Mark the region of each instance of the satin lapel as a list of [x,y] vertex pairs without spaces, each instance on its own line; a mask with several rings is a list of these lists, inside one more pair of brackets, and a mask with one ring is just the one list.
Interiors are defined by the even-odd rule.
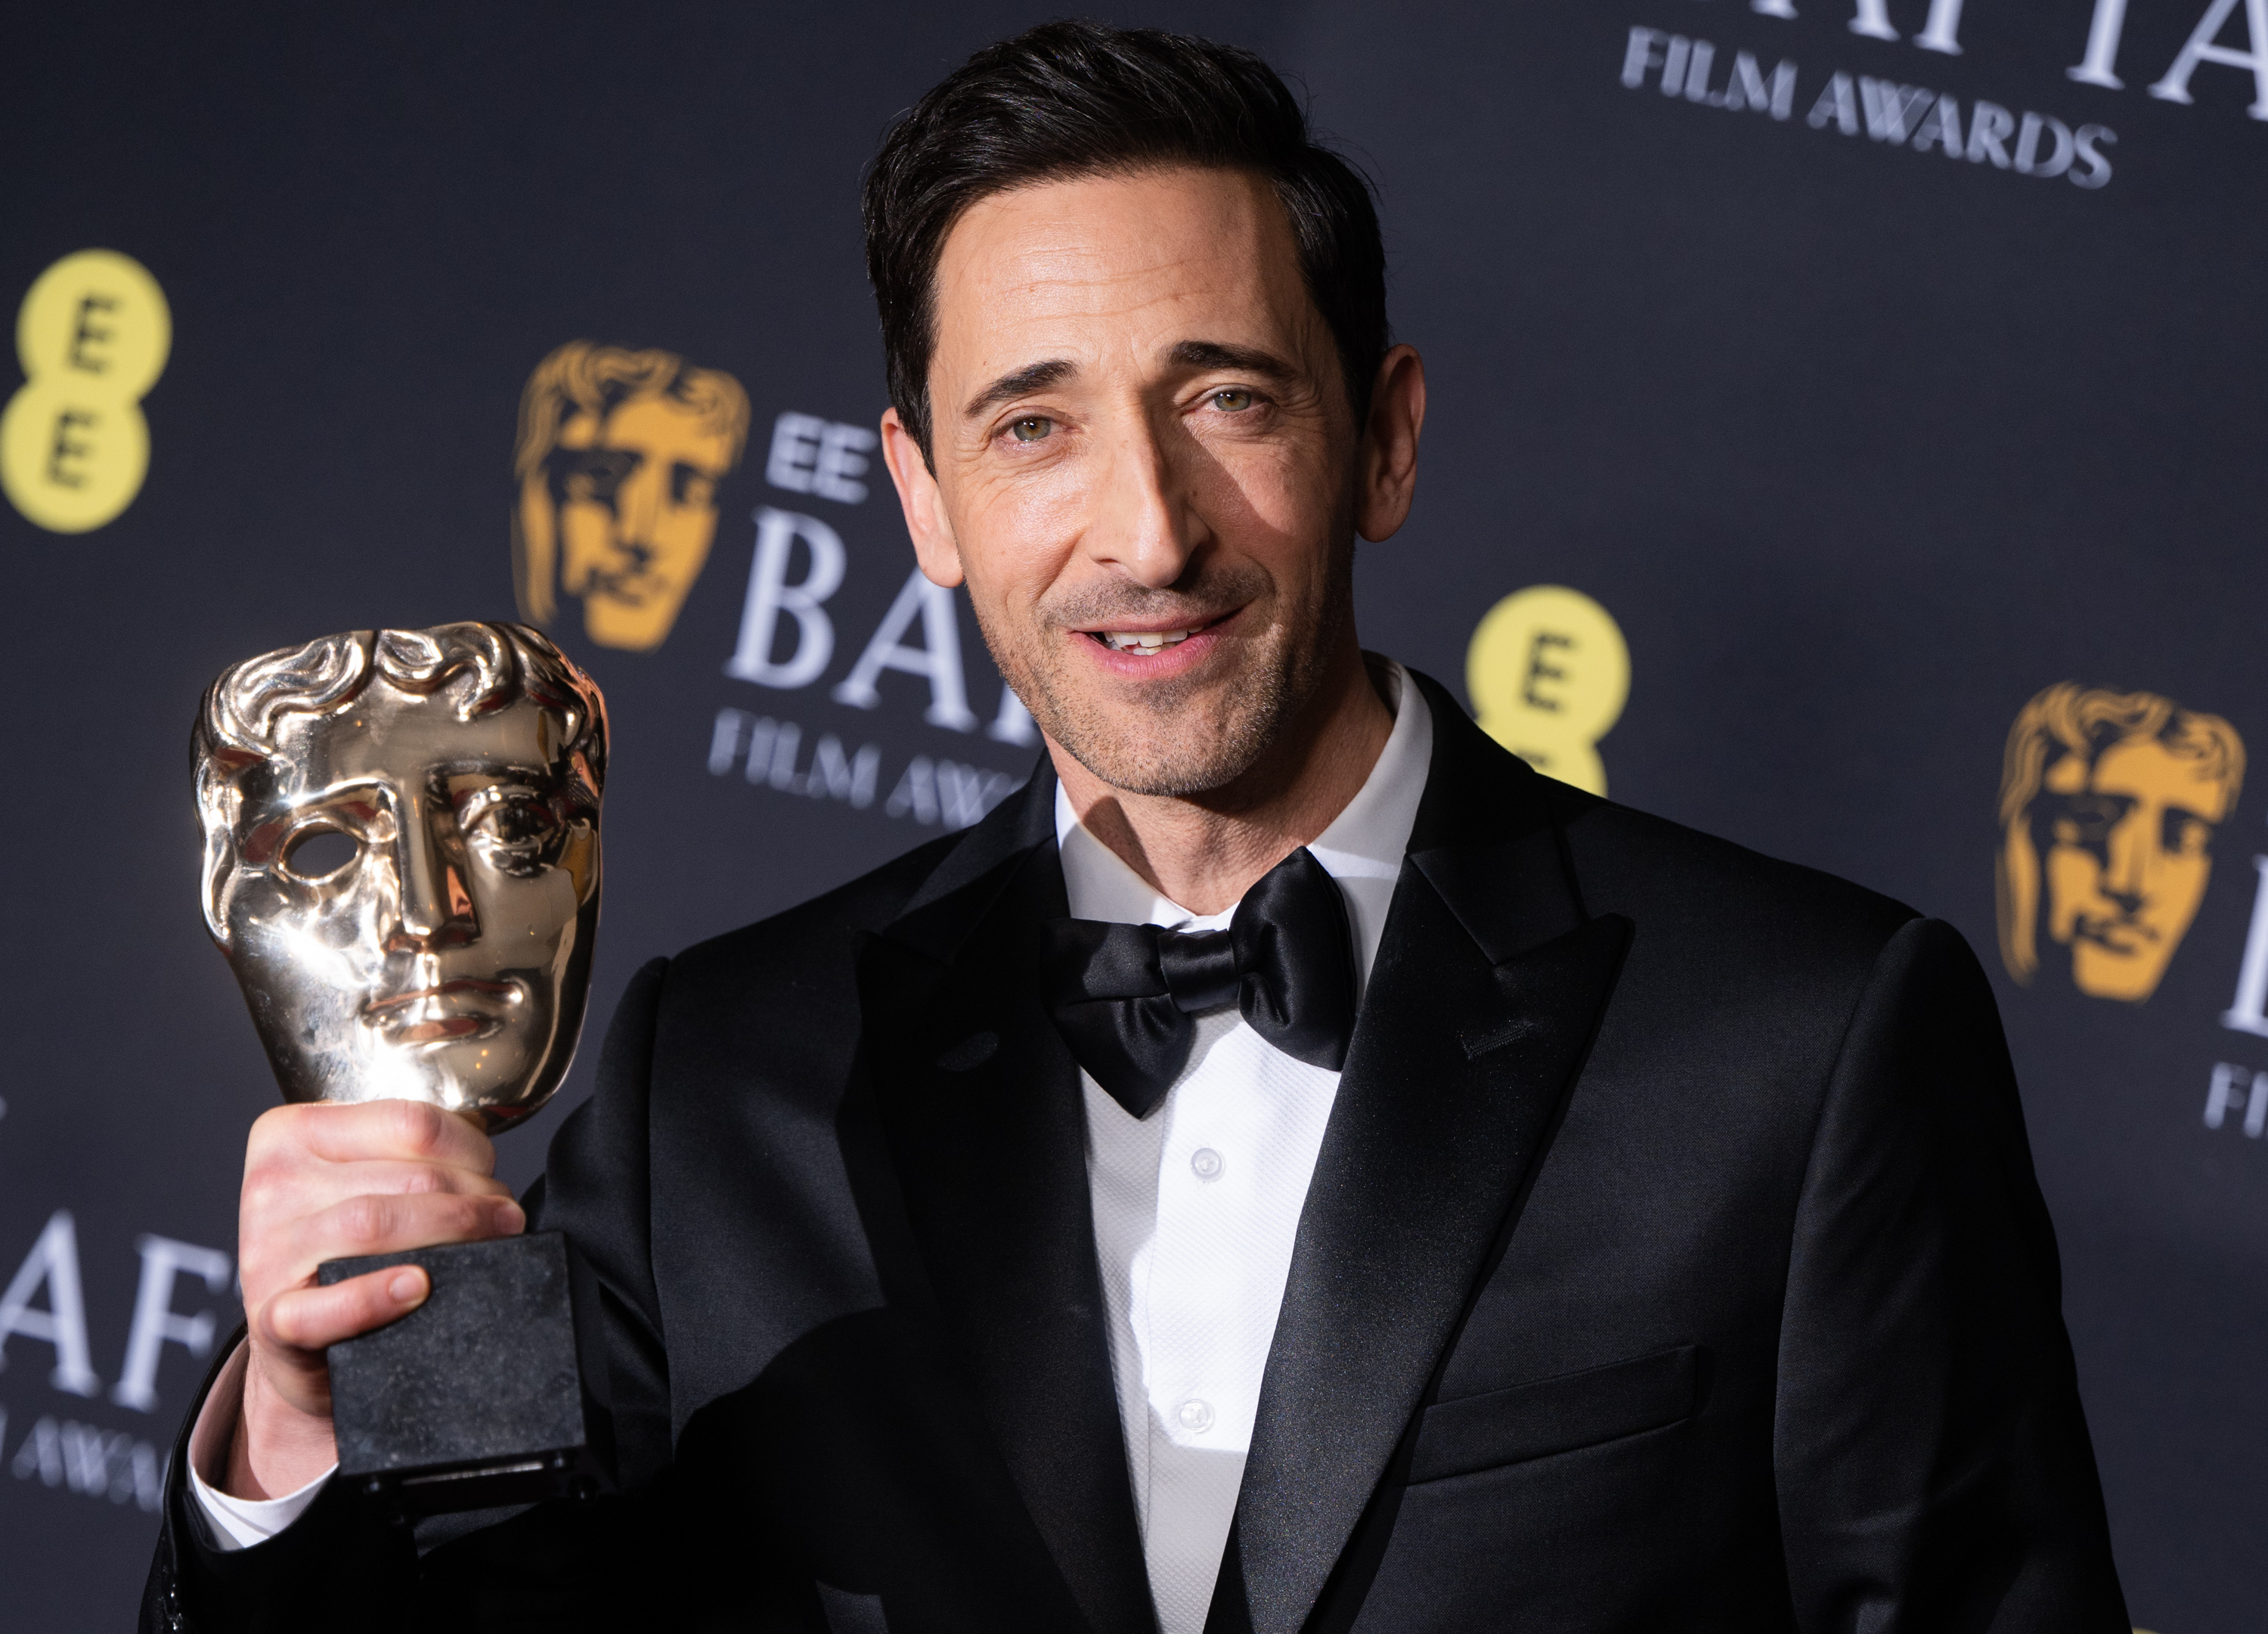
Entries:
[[1084,1119],[1076,1065],[1041,1005],[1032,961],[1037,920],[1067,910],[1052,827],[1052,779],[1041,776],[1022,797],[1023,811],[998,813],[946,858],[902,916],[859,950],[863,1059],[923,1262],[1008,1468],[1078,1603],[1099,1634],[1152,1634],[1155,1625],[1125,1464],[1086,1185]]
[[[1266,1374],[1235,1524],[1236,1570],[1254,1634],[1293,1634],[1307,1619],[1425,1392],[1557,1120],[1613,985],[1631,927],[1621,917],[1587,919],[1566,865],[1545,781],[1484,738],[1445,691],[1421,680],[1434,712],[1434,762],[1304,1211]],[[1241,1623],[1217,1603],[1216,1627]]]

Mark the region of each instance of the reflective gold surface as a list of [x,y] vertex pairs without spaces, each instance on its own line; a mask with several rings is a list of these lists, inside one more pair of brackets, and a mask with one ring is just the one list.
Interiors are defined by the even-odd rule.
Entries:
[[460,623],[421,630],[350,631],[233,665],[208,689],[192,744],[204,835],[203,903],[208,928],[235,971],[281,1087],[291,1101],[418,1099],[475,1116],[493,1131],[538,1108],[563,1078],[580,1031],[600,902],[600,805],[606,760],[605,703],[594,684],[542,636],[520,625]]

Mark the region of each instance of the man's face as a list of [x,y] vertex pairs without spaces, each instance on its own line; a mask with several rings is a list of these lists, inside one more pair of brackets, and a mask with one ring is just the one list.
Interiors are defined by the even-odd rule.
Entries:
[[289,1099],[342,1100],[402,1097],[484,1114],[491,1128],[537,1106],[564,1072],[579,1027],[599,902],[599,840],[594,816],[567,801],[557,773],[559,722],[526,700],[464,721],[446,698],[402,693],[377,678],[346,708],[283,718],[278,762],[297,775],[278,779],[258,767],[243,780],[247,794],[233,834],[235,861],[215,901],[227,952]]
[[901,445],[892,454],[925,572],[942,584],[965,583],[993,654],[1045,732],[1105,783],[1140,793],[1190,795],[1242,776],[1314,691],[1335,644],[1349,642],[1358,437],[1330,333],[1305,290],[1287,218],[1265,182],[1241,173],[1177,170],[1039,185],[989,197],[970,209],[948,234],[937,274],[937,346],[929,375],[935,511]]
[[732,464],[731,442],[688,408],[664,396],[650,395],[624,401],[603,421],[584,414],[565,423],[552,457],[549,494],[556,509],[562,589],[584,600],[586,633],[594,643],[620,649],[647,650],[662,643],[704,563],[715,532],[715,489]]
[[2072,947],[2073,983],[2089,996],[2139,1001],[2154,992],[2201,902],[2212,866],[2209,845],[2213,826],[2224,813],[2225,791],[2195,758],[2176,755],[2154,739],[2134,738],[2114,744],[2089,767],[2082,756],[2068,755],[2048,771],[2043,806],[2050,935]]

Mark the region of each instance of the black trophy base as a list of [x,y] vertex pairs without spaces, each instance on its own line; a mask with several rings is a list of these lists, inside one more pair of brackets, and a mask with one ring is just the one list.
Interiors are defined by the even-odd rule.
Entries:
[[[340,1474],[403,1519],[567,1497],[590,1498],[611,1486],[611,1423],[586,1382],[603,1378],[587,1336],[596,1313],[595,1286],[562,1233],[536,1234],[330,1262],[318,1268],[324,1286],[386,1266],[412,1262],[427,1270],[432,1291],[424,1305],[389,1326],[329,1348],[328,1357]],[[578,1306],[585,1317],[578,1342]]]

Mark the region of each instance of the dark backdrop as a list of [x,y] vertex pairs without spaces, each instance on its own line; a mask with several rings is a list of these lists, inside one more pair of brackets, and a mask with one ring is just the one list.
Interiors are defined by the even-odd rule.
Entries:
[[[2066,1262],[2067,1306],[2134,1616],[2162,1634],[2257,1629],[2268,1598],[2268,1145],[2246,1096],[2268,1049],[2236,998],[2264,842],[2258,788],[2220,815],[2204,902],[2146,1003],[2083,992],[2057,946],[2028,986],[1992,958],[2001,746],[2025,701],[2056,681],[2160,694],[2268,749],[2263,554],[2268,125],[2242,7],[2181,76],[2205,0],[2134,0],[2114,56],[2087,63],[2094,0],[1635,0],[1511,6],[1159,5],[1116,16],[1226,35],[1267,52],[1381,185],[1397,333],[1425,350],[1433,394],[1419,502],[1409,527],[1360,562],[1366,641],[1457,684],[1481,615],[1523,586],[1567,585],[1602,603],[1628,639],[1630,703],[1600,747],[1613,796],[1878,887],[1961,925],[1994,968]],[[883,399],[854,209],[858,174],[886,120],[974,47],[1042,15],[1020,5],[49,7],[12,14],[0,90],[0,305],[71,252],[114,248],[150,269],[172,309],[172,353],[147,401],[148,480],[114,521],[63,534],[0,507],[10,791],[2,802],[0,1273],[18,1292],[0,1350],[0,1626],[44,1631],[118,1627],[129,1616],[152,1534],[151,1476],[200,1369],[198,1315],[233,1322],[226,1272],[244,1126],[275,1094],[233,985],[200,925],[185,738],[201,685],[227,661],[342,628],[512,616],[515,413],[530,370],[567,340],[664,350],[739,379],[753,406],[748,452],[720,487],[713,553],[665,643],[639,652],[591,643],[570,600],[554,628],[613,702],[608,895],[594,1015],[644,959],[785,906],[916,843],[1022,776],[1031,751],[988,735],[999,691],[964,608],[960,630],[973,732],[931,724],[938,672],[884,671],[872,710],[833,697],[902,589],[911,559],[885,480],[855,504],[770,465],[780,415],[871,426]],[[731,676],[762,506],[816,519],[843,542],[832,662],[796,690]],[[879,751],[870,800],[811,773],[823,736]],[[1975,146],[1981,104],[2039,116],[2032,157]],[[589,1050],[566,1093],[504,1152],[519,1180],[589,1080]],[[1954,99],[1956,153],[1914,148],[1929,92]],[[154,1402],[124,1388],[139,1294]],[[792,723],[798,751],[746,770],[750,735],[777,746]],[[2058,175],[2056,129],[2098,128]],[[67,1365],[82,1324],[92,1383]]]

